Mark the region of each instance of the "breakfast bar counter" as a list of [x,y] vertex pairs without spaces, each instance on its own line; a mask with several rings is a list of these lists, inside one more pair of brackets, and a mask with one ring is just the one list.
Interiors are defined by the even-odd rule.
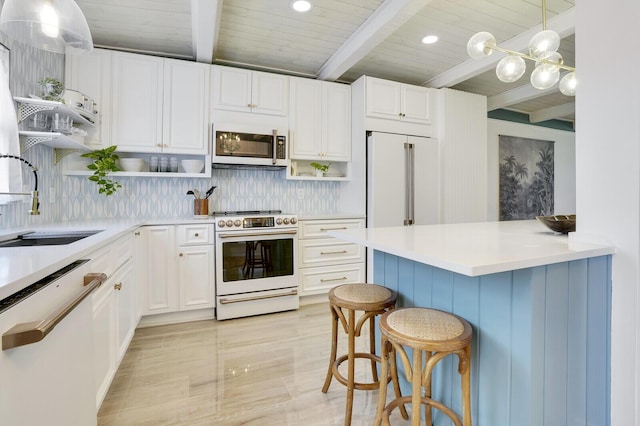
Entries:
[[[329,232],[332,236],[373,248],[373,275],[368,280],[398,291],[398,307],[421,306],[452,312],[468,320],[473,325],[472,360],[472,413],[475,426],[511,425],[609,425],[610,368],[611,258],[615,251],[611,245],[576,243],[565,235],[552,232],[536,221],[514,221],[363,229]],[[433,378],[433,397],[460,412],[460,383],[454,362],[448,359]],[[436,416],[435,425],[447,424],[442,416]],[[410,390],[405,382],[403,389],[408,394]]]

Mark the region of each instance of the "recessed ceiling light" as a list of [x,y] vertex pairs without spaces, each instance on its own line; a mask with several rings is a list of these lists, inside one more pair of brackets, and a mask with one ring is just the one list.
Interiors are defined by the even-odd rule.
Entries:
[[290,2],[290,7],[294,10],[301,13],[309,11],[313,6],[311,2],[306,0],[294,0]]
[[424,44],[432,44],[438,41],[438,36],[434,35],[428,35],[424,37],[423,37],[421,41]]

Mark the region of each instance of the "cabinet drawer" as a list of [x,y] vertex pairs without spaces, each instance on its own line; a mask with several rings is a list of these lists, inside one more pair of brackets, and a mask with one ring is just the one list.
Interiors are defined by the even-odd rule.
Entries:
[[113,260],[114,268],[116,270],[126,263],[133,255],[133,248],[132,235],[128,234],[115,242],[111,247],[111,256]]
[[324,238],[326,239],[299,240],[299,256],[300,261],[299,266],[300,268],[358,262],[364,262],[365,252],[362,246],[356,244],[340,241],[334,238]]
[[319,238],[326,238],[330,237],[327,233],[327,231],[334,230],[338,231],[352,229],[364,228],[364,219],[341,219],[337,220],[331,219],[325,220],[304,220],[299,222],[300,239]]
[[299,273],[301,277],[301,285],[303,294],[308,294],[325,293],[330,289],[338,285],[353,283],[361,283],[365,282],[365,270],[364,263],[355,263],[346,265],[321,267],[301,269]]
[[178,245],[188,245],[209,244],[213,244],[213,224],[192,224],[190,225],[181,225],[177,226],[177,241]]

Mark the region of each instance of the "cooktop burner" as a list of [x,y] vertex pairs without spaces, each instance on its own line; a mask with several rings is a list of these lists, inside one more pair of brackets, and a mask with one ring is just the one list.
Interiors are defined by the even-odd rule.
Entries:
[[241,216],[247,215],[270,214],[280,214],[283,212],[280,210],[247,210],[243,211],[223,211],[213,212],[211,216]]

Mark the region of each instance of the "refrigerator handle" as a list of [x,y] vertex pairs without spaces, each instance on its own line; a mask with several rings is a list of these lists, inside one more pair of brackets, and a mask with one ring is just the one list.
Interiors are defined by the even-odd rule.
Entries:
[[408,143],[404,143],[405,153],[405,216],[404,225],[406,226],[413,225],[414,221],[414,183],[415,185],[414,176],[415,176],[414,169],[415,164],[414,155],[414,144]]

